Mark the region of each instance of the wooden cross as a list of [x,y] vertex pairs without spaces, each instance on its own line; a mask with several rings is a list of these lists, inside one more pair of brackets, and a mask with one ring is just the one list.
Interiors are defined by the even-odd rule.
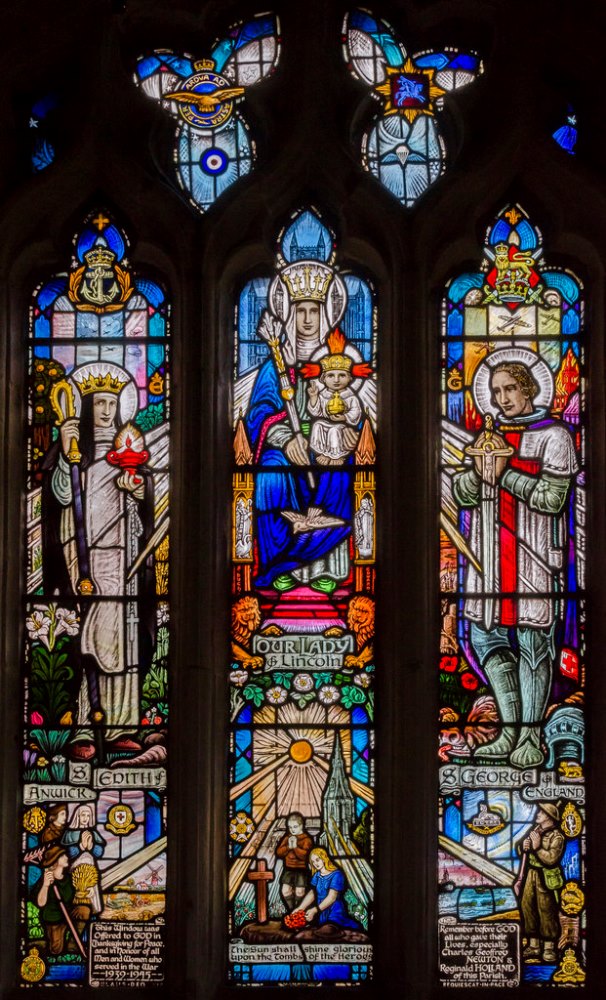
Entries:
[[255,887],[256,897],[257,922],[261,924],[267,923],[268,919],[268,883],[274,879],[273,872],[267,870],[267,865],[265,859],[258,859],[256,869],[248,872],[247,879],[253,883]]

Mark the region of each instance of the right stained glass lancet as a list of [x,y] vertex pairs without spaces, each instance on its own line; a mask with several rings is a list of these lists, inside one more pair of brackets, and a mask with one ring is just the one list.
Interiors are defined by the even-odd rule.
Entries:
[[578,279],[569,271],[544,263],[541,234],[518,206],[503,211],[488,231],[481,270],[452,279],[443,301],[442,382],[440,722],[439,899],[440,977],[444,985],[456,987],[575,986],[585,982],[584,735],[585,528],[584,341],[582,290]]

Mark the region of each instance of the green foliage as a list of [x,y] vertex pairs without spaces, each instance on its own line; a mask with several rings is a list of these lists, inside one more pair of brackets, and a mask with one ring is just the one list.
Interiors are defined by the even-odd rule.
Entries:
[[68,684],[74,677],[74,672],[68,661],[68,653],[64,651],[69,645],[69,640],[64,636],[59,638],[53,650],[48,650],[42,643],[34,642],[32,647],[31,660],[30,708],[40,712],[48,724],[58,723],[61,717],[69,707],[70,699]]
[[313,692],[296,695],[295,697],[295,701],[299,709],[303,710],[309,702],[314,701],[316,696]]
[[366,701],[366,695],[364,691],[355,685],[347,685],[342,688],[341,695],[341,701],[345,708],[350,708],[355,704],[364,704]]
[[36,744],[42,755],[49,759],[61,753],[61,752],[70,738],[71,733],[69,729],[54,730],[37,727],[30,731],[31,738]]
[[360,816],[359,822],[352,832],[352,839],[361,854],[368,856],[370,852],[371,828],[371,813],[370,808],[366,807],[363,811]]
[[165,662],[159,662],[151,666],[149,671],[145,676],[142,688],[142,704],[145,709],[149,708],[154,705],[160,709],[160,702],[165,702],[167,692],[168,674],[167,666]]
[[462,715],[466,715],[478,697],[489,692],[485,685],[480,685],[476,690],[466,690],[461,684],[459,672],[449,673],[440,671],[440,705],[453,708]]
[[249,684],[244,687],[242,693],[244,698],[248,701],[252,701],[257,708],[263,704],[265,696],[263,689],[260,685]]
[[366,692],[367,704],[367,712],[370,722],[374,722],[374,693],[372,689],[368,689]]
[[169,647],[169,631],[167,626],[160,626],[157,632],[156,647],[152,659],[152,663],[156,662],[162,659],[167,659]]
[[150,404],[138,412],[135,418],[135,423],[144,431],[148,431],[162,423],[164,419],[164,409],[163,404]]
[[236,926],[238,927],[245,923],[255,920],[255,911],[252,906],[240,897],[236,899],[234,907],[234,918]]
[[[284,689],[300,710],[304,709],[309,703],[316,700],[318,691],[325,685],[340,687],[340,700],[345,708],[350,709],[355,705],[368,704],[369,716],[372,720],[374,705],[374,697],[371,690],[353,683],[353,671],[338,672],[322,671],[313,674],[314,691],[298,691],[293,683],[298,672],[288,671],[274,671],[260,676],[254,674],[249,682],[237,696],[232,686],[232,719],[242,705],[242,699],[253,703],[256,707],[260,707],[265,699],[265,689],[275,685]],[[364,672],[367,676],[372,671],[368,670]],[[235,670],[238,664],[233,664]]]
[[359,922],[365,930],[368,930],[369,920],[369,916],[367,908],[362,904],[352,890],[348,888],[344,894],[344,901],[351,917]]
[[273,679],[276,684],[280,685],[289,691],[292,685],[293,672],[283,672],[277,671],[272,673]]
[[56,783],[61,783],[67,780],[67,773],[66,760],[61,761],[52,761],[50,764],[50,772],[52,781]]
[[150,667],[143,681],[141,697],[142,710],[146,711],[153,706],[157,707],[160,714],[165,718],[167,717],[168,667],[169,632],[167,627],[163,626],[158,629],[156,644]]
[[44,939],[44,931],[40,921],[38,908],[33,902],[29,901],[27,903],[26,917],[27,921],[27,933],[29,941]]

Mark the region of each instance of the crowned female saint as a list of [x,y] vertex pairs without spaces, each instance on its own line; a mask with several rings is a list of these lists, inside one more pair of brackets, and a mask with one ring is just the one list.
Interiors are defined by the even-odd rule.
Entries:
[[[313,422],[308,387],[303,371],[305,365],[328,353],[327,340],[346,310],[347,294],[344,283],[331,267],[317,260],[301,260],[283,267],[269,288],[269,310],[262,314],[257,335],[269,343],[273,354],[261,365],[250,397],[246,425],[256,464],[261,468],[255,475],[255,500],[259,561],[256,585],[286,591],[303,584],[330,595],[349,574],[349,537],[351,533],[352,505],[351,472],[346,469],[354,461],[350,450],[343,455],[338,467],[324,468],[313,450],[310,435]],[[346,346],[354,364],[362,359],[354,347]]]
[[[91,722],[96,707],[100,708],[105,724],[106,748],[119,752],[140,750],[133,737],[139,723],[139,693],[138,674],[142,643],[151,641],[145,625],[148,615],[143,602],[144,572],[132,576],[129,572],[141,549],[142,539],[150,535],[152,503],[150,480],[139,470],[116,468],[106,457],[115,449],[119,429],[131,422],[137,411],[137,388],[128,372],[114,364],[98,362],[77,367],[68,378],[74,414],[61,422],[59,439],[48,452],[42,465],[47,474],[44,492],[47,515],[45,519],[45,579],[56,594],[90,594],[81,607],[81,654],[83,670],[77,705],[77,734],[71,755],[86,760],[95,754]],[[74,480],[74,448],[79,455],[78,472]],[[82,581],[82,559],[86,560],[88,580]]]

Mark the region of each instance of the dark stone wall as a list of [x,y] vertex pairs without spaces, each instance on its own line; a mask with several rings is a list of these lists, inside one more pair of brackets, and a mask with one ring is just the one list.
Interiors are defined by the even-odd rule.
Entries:
[[[486,225],[507,201],[519,201],[543,231],[549,263],[570,266],[586,282],[589,340],[589,462],[592,500],[589,511],[589,900],[590,980],[585,994],[598,995],[601,957],[606,951],[602,833],[606,816],[602,789],[606,747],[601,716],[605,687],[600,653],[606,647],[604,397],[604,281],[606,205],[601,3],[559,4],[544,0],[514,5],[492,0],[380,0],[371,10],[389,20],[413,52],[446,45],[478,50],[487,70],[477,84],[449,98],[443,117],[449,164],[446,175],[408,212],[361,169],[354,145],[376,107],[346,71],[339,44],[345,0],[275,0],[283,31],[283,50],[277,74],[251,91],[245,111],[257,144],[257,166],[202,217],[191,208],[172,175],[172,121],[132,84],[132,62],[143,51],[162,46],[202,55],[230,23],[265,9],[264,2],[165,0],[29,0],[28,4],[4,3],[0,21],[3,79],[0,113],[0,471],[3,487],[0,497],[0,737],[2,741],[0,993],[17,996],[17,858],[19,841],[20,677],[21,484],[25,467],[25,342],[29,297],[37,281],[67,266],[72,238],[90,208],[110,208],[131,237],[133,265],[163,278],[172,296],[174,461],[171,587],[175,626],[172,671],[169,951],[170,983],[163,996],[209,998],[220,995],[224,962],[226,692],[224,674],[228,653],[228,530],[230,450],[228,411],[234,295],[242,282],[271,268],[276,234],[294,209],[313,203],[337,232],[341,264],[366,272],[379,291],[381,380],[379,633],[377,979],[369,994],[418,1000],[441,995],[437,982],[435,850],[437,801],[436,732],[438,617],[436,446],[439,299],[448,276],[478,262]],[[25,112],[29,96],[57,88],[57,161],[41,174],[30,173]],[[578,152],[569,157],[551,138],[570,100],[579,118]]]

